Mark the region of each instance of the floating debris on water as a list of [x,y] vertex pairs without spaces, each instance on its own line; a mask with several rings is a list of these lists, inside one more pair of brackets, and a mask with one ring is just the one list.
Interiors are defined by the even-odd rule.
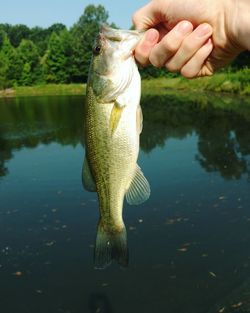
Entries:
[[177,249],[177,251],[182,252],[186,252],[188,249],[185,247]]
[[52,246],[57,242],[53,240],[54,241],[46,242],[45,245],[50,247],[51,246]]
[[19,277],[23,275],[24,274],[20,271],[15,271],[17,272],[13,273],[14,276]]
[[226,198],[226,196],[223,196],[223,195],[219,197],[219,200],[225,200]]
[[238,308],[242,306],[244,304],[241,302],[237,302],[239,303],[233,304],[230,306],[233,308]]
[[166,220],[165,224],[167,225],[171,225],[183,222],[185,222],[189,221],[189,218],[177,217],[179,218],[170,218]]
[[217,276],[214,272],[210,271],[209,270],[209,274],[213,277],[216,278]]
[[129,229],[131,231],[135,231],[136,229],[136,227],[132,226],[130,226]]

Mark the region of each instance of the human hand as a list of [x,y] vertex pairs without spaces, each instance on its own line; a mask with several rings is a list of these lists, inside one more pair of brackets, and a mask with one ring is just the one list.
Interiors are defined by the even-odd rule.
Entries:
[[133,21],[136,29],[148,29],[143,38],[136,48],[135,52],[135,56],[138,62],[143,65],[150,63],[155,66],[160,67],[164,66],[171,71],[180,71],[182,75],[189,78],[201,76],[210,75],[217,69],[225,65],[235,58],[240,52],[248,48],[244,43],[243,34],[244,36],[243,26],[239,28],[237,21],[239,17],[241,22],[246,22],[248,17],[244,13],[248,7],[247,13],[250,11],[250,2],[247,0],[241,0],[237,2],[228,0],[223,1],[211,0],[205,0],[201,1],[193,0],[152,0],[151,2],[136,12],[133,17]]

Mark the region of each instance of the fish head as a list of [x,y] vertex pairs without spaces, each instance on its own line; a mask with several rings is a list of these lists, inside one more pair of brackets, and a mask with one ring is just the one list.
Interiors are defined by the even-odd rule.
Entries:
[[92,52],[93,52],[93,71],[98,74],[107,76],[119,70],[123,62],[127,60],[128,58],[133,57],[135,47],[139,41],[141,37],[141,33],[137,31],[124,30],[116,29],[103,25],[101,28],[100,32],[95,41]]
[[92,51],[92,60],[90,68],[88,83],[91,85],[100,102],[111,102],[117,99],[118,96],[123,93],[130,83],[134,75],[138,70],[134,58],[134,50],[142,35],[143,34],[137,31],[116,29],[103,25],[95,41]]

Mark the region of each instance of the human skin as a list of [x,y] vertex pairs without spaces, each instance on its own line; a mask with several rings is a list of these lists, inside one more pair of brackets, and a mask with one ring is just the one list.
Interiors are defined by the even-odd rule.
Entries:
[[137,30],[147,30],[143,38],[135,49],[135,56],[138,62],[144,66],[150,63],[157,67],[165,67],[170,71],[179,72],[184,76],[188,78],[192,78],[201,76],[212,75],[215,70],[227,64],[231,61],[241,52],[245,50],[250,50],[250,0],[170,0],[153,0],[133,14],[133,22]]

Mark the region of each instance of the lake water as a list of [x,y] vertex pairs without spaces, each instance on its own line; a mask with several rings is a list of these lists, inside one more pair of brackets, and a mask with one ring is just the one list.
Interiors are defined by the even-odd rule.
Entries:
[[152,193],[150,199],[140,206],[130,206],[124,203],[124,218],[127,228],[130,259],[128,269],[121,268],[115,263],[105,270],[94,270],[93,265],[93,248],[98,217],[98,206],[96,194],[84,191],[81,184],[81,170],[84,153],[83,122],[84,97],[49,97],[0,99],[0,309],[1,313],[145,313],[159,312],[176,313],[250,312],[250,191],[250,107],[241,99],[215,98],[209,95],[199,100],[187,100],[179,95],[146,97],[142,101],[144,122],[139,163],[151,185]]

